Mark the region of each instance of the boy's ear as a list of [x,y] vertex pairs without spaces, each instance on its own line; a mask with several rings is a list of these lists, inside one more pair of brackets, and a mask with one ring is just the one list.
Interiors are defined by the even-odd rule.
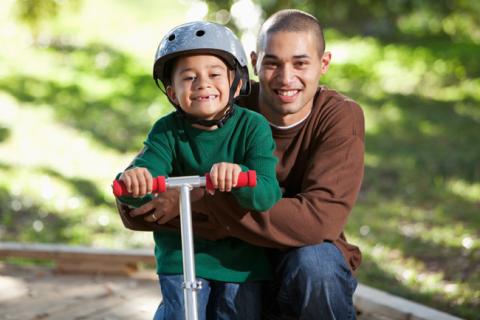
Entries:
[[235,98],[239,95],[243,84],[243,80],[240,80],[234,95]]
[[169,85],[168,87],[167,85],[166,91],[167,95],[171,101],[173,101],[177,106],[178,104],[178,100],[174,89],[173,86]]

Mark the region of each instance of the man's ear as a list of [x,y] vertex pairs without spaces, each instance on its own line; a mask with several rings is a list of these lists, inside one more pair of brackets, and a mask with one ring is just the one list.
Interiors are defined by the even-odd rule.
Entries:
[[173,86],[169,85],[168,87],[167,85],[166,91],[167,95],[171,101],[178,105],[178,100],[174,89]]
[[250,54],[251,61],[253,69],[255,75],[258,76],[257,65],[258,57],[256,52],[254,51],[253,50]]
[[331,62],[331,57],[332,57],[331,53],[332,52],[326,51],[321,58],[321,74],[323,75],[328,71],[330,60]]

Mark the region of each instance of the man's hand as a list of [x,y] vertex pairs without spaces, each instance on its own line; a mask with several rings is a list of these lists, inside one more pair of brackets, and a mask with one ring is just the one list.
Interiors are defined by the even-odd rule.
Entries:
[[[148,222],[155,222],[159,224],[164,224],[168,222],[179,215],[179,198],[180,194],[177,189],[171,189],[159,194],[154,199],[138,208],[132,210],[129,214],[132,218],[140,216],[144,216],[144,220]],[[192,205],[204,196],[204,189],[195,188],[190,193],[190,198]]]
[[171,220],[179,215],[179,191],[175,189],[171,189],[159,194],[153,199],[147,203],[138,208],[134,209],[129,213],[131,217],[144,216],[144,220],[148,222],[155,222],[159,224],[164,224]]

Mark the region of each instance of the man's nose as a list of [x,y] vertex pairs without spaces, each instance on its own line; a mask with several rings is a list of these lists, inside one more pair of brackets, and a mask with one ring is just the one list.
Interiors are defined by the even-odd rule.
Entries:
[[294,76],[294,71],[292,67],[288,64],[284,64],[278,69],[278,73],[277,77],[279,82],[283,85],[288,85],[292,80]]

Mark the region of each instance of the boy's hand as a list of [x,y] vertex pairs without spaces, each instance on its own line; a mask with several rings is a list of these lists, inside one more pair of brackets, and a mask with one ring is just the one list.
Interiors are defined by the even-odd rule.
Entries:
[[145,168],[136,167],[138,168],[132,168],[127,170],[123,172],[119,179],[124,182],[128,192],[134,197],[142,197],[152,192],[153,184],[153,179],[149,171]]
[[[213,164],[210,173],[210,177],[214,188],[220,191],[225,192],[223,191],[230,192],[232,188],[236,186],[238,181],[238,177],[242,169],[238,164],[224,162]],[[213,195],[215,190],[208,190],[209,193]]]

